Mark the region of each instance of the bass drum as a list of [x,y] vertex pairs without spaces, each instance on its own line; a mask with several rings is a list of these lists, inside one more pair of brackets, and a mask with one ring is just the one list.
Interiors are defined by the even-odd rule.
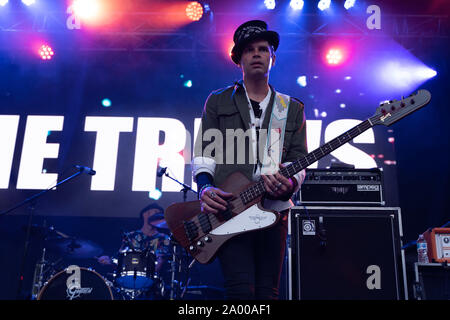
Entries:
[[87,268],[75,266],[69,266],[69,267],[58,273],[48,280],[48,281],[39,293],[37,300],[114,300],[112,292],[110,288],[112,284],[95,271]]

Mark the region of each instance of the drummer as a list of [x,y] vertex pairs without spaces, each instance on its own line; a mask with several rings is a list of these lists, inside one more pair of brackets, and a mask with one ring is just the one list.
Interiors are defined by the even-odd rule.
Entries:
[[[160,231],[165,229],[157,227],[164,223],[164,209],[154,202],[141,210],[140,215],[142,223],[141,229],[125,233],[119,251],[120,252],[130,249],[140,251],[144,251],[148,250],[156,255],[157,261],[155,269],[159,274],[168,256],[168,236]],[[98,258],[98,262],[104,265],[109,265],[113,264],[112,258],[108,256],[102,256]]]

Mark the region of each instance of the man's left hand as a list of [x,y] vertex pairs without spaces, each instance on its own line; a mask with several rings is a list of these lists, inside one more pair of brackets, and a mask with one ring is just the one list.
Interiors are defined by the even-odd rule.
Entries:
[[[267,193],[275,200],[284,200],[292,195],[295,185],[294,178],[287,178],[283,176],[279,171],[273,175],[261,175],[264,181],[264,185]],[[283,168],[286,167],[282,164],[278,167]]]

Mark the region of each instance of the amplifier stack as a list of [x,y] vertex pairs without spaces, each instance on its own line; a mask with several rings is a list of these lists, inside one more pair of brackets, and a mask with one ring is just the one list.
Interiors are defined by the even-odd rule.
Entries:
[[288,245],[288,253],[284,271],[287,276],[283,278],[282,284],[288,299],[298,300],[351,299],[371,299],[394,300],[408,299],[404,251],[402,247],[402,238],[403,234],[400,207],[385,207],[382,169],[330,168],[332,169],[306,169],[306,178],[295,200],[296,206],[290,209]]

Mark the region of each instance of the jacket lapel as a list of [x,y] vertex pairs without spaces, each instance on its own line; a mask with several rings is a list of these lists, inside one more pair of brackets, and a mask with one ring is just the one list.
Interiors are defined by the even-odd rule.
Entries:
[[236,83],[234,87],[233,95],[233,99],[236,106],[239,111],[244,123],[246,131],[250,128],[250,115],[248,101],[245,92],[245,90],[242,84],[242,79],[241,81]]

